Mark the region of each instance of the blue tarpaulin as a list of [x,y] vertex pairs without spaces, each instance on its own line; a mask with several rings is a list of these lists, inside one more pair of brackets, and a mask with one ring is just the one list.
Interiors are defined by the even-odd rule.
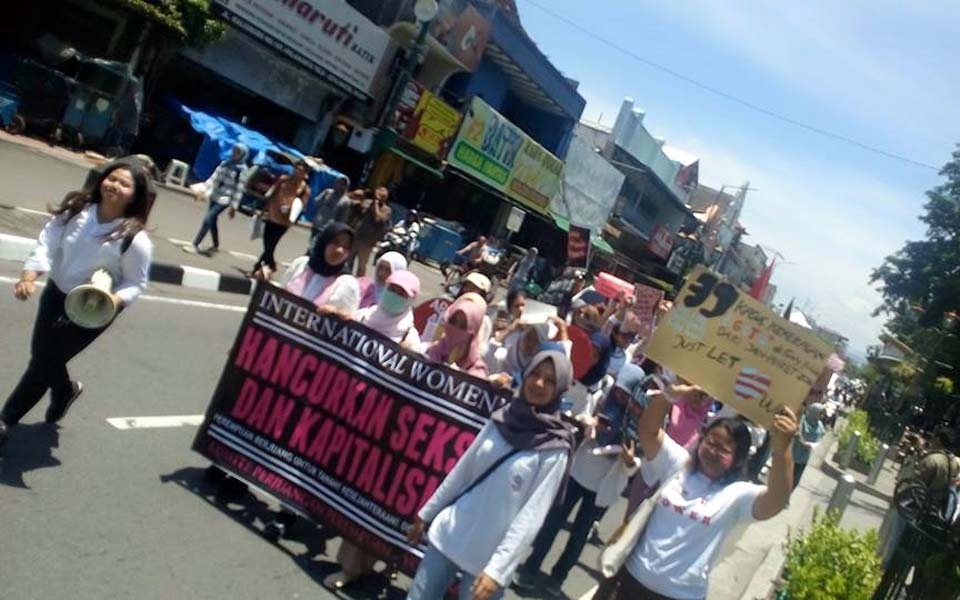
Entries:
[[[228,158],[235,144],[242,143],[249,149],[248,159],[253,165],[266,168],[275,173],[292,173],[292,166],[277,161],[268,154],[268,150],[280,152],[299,158],[306,156],[302,152],[292,147],[273,140],[259,132],[248,128],[240,123],[191,108],[170,97],[168,101],[172,108],[180,113],[189,123],[194,130],[203,135],[203,140],[195,158],[192,167],[194,177],[201,181],[209,177],[220,162]],[[341,173],[324,165],[318,170],[313,170],[310,177],[311,197],[304,208],[301,220],[312,220],[315,210],[315,204],[313,200],[320,191],[331,186]]]

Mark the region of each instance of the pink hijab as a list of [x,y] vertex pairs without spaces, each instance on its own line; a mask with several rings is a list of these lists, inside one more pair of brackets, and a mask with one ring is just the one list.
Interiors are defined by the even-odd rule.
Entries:
[[[481,327],[487,307],[486,301],[477,293],[467,293],[455,300],[447,309],[444,316],[444,320],[447,324],[457,312],[462,312],[466,318],[467,322],[466,330],[470,335],[466,352],[462,354],[456,362],[456,366],[466,373],[480,377],[487,377],[488,369],[481,355],[480,348],[482,340],[478,339],[478,333]],[[451,354],[455,347],[445,334],[428,349],[427,354],[430,359],[438,362],[449,363]]]

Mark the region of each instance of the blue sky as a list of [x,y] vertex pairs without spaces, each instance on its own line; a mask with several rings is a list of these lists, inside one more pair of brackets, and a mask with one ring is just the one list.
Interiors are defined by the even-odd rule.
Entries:
[[925,201],[925,191],[942,181],[936,171],[897,161],[782,123],[685,83],[597,42],[537,7],[544,6],[636,54],[696,80],[792,118],[937,167],[947,161],[960,136],[960,77],[955,76],[960,49],[960,3],[924,1],[760,2],[593,0],[517,0],[522,24],[541,49],[566,76],[578,80],[587,105],[582,118],[611,125],[624,97],[632,97],[645,112],[647,130],[700,157],[700,181],[712,186],[748,182],[759,191],[750,192],[741,220],[750,234],[746,241],[776,248],[789,262],[774,272],[778,303],[794,297],[819,321],[847,335],[856,354],[875,342],[884,320],[869,316],[881,297],[868,282],[869,272],[909,239],[920,239],[925,231],[917,218]]

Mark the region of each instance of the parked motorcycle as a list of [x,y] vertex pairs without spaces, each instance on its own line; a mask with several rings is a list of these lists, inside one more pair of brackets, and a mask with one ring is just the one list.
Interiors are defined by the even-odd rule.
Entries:
[[414,222],[408,226],[406,221],[401,221],[386,233],[383,238],[375,247],[375,259],[378,260],[384,253],[392,251],[399,252],[410,262],[415,253],[417,243],[421,229],[420,222]]

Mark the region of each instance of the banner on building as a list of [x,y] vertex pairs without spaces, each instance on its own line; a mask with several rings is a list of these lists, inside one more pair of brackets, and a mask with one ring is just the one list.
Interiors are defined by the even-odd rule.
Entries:
[[465,116],[448,158],[448,164],[475,177],[491,187],[543,215],[547,215],[551,199],[560,192],[563,162],[530,138],[521,130],[479,98],[474,97]]
[[491,21],[467,0],[440,0],[439,11],[432,24],[431,33],[452,55],[471,71],[475,70],[481,60],[489,38],[491,29]]
[[674,242],[674,238],[668,228],[661,223],[657,223],[652,230],[647,243],[647,249],[655,255],[665,260],[669,258]]
[[390,39],[386,32],[342,0],[331,0],[324,2],[279,2],[275,0],[213,0],[210,6],[213,13],[231,25],[252,36],[322,77],[335,79],[342,85],[362,96],[372,96],[377,73],[389,48]]
[[583,138],[574,136],[567,151],[563,173],[561,190],[551,201],[551,212],[562,217],[575,224],[590,228],[594,234],[599,235],[609,219],[624,180],[625,175],[594,150],[593,146]]
[[588,228],[575,226],[571,225],[567,233],[568,238],[567,245],[567,266],[585,268],[589,265],[588,264],[591,231]]
[[461,116],[458,111],[415,81],[409,81],[401,96],[397,110],[394,115],[393,125],[400,135],[414,145],[439,159],[444,158],[457,132]]
[[773,415],[785,405],[799,415],[800,407],[808,391],[826,367],[832,348],[812,332],[784,319],[719,276],[700,265],[693,270],[677,297],[673,308],[659,324],[644,351],[648,357],[672,370],[685,379],[700,386],[710,395],[764,427],[770,427]]
[[432,362],[403,348],[359,323],[317,313],[314,305],[281,289],[261,284],[255,291],[193,447],[216,464],[318,522],[338,529],[348,540],[413,573],[422,551],[406,544],[405,533],[423,505],[487,421],[491,413],[508,402],[508,393],[494,388],[485,381]]

